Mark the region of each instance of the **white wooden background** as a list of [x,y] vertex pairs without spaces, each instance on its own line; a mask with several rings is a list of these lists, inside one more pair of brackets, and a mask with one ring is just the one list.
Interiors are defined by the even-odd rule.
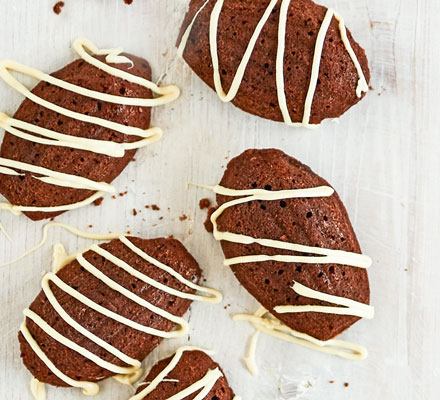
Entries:
[[[440,242],[439,184],[440,158],[439,110],[440,2],[433,0],[322,0],[325,5],[334,7],[344,16],[355,37],[367,50],[370,62],[373,89],[365,100],[336,123],[327,122],[318,131],[295,129],[247,115],[230,105],[222,103],[175,55],[174,44],[188,0],[137,0],[129,7],[120,0],[68,0],[60,16],[51,12],[55,0],[0,0],[0,58],[12,58],[47,71],[54,71],[72,60],[71,40],[84,35],[101,47],[122,46],[128,51],[147,58],[152,64],[155,78],[166,72],[165,82],[174,82],[183,89],[182,97],[173,104],[153,110],[153,124],[163,127],[165,134],[161,142],[139,152],[136,159],[115,182],[119,190],[129,194],[117,200],[106,198],[101,207],[90,207],[61,216],[59,220],[89,231],[129,230],[146,238],[172,234],[184,243],[203,267],[207,283],[224,291],[224,305],[193,304],[190,315],[192,344],[218,350],[216,358],[223,366],[233,389],[246,400],[280,400],[279,383],[311,381],[312,386],[302,399],[438,399],[440,391],[440,351],[438,345],[440,330],[440,265],[436,256]],[[251,329],[246,323],[235,323],[229,318],[232,313],[255,310],[257,304],[222,265],[222,254],[219,246],[203,228],[205,213],[199,210],[198,201],[210,193],[186,188],[186,181],[217,183],[228,159],[251,147],[277,147],[306,163],[332,183],[344,200],[364,251],[375,259],[370,275],[373,302],[376,307],[376,319],[355,324],[343,337],[367,345],[370,355],[364,362],[352,362],[317,353],[263,336],[258,346],[259,378],[250,377],[240,361]],[[21,312],[39,292],[41,273],[50,267],[51,245],[45,245],[44,249],[17,264],[0,270],[0,398],[11,400],[31,399],[28,383],[31,376],[21,364],[16,336],[22,317]],[[39,240],[43,224],[1,213],[0,220],[12,237],[13,245],[0,234],[0,262],[20,254]],[[0,109],[12,114],[23,99],[0,81]],[[110,380],[102,384],[102,391],[96,399],[125,400],[131,391]],[[62,241],[72,251],[85,247],[86,242],[59,231],[50,233],[50,243]],[[49,388],[49,400],[83,398],[78,390]],[[149,365],[178,347],[179,341],[167,341],[146,360]],[[145,204],[158,204],[161,211],[146,210]],[[189,217],[185,222],[178,219],[183,213]],[[135,218],[132,214],[133,207],[140,211]]]

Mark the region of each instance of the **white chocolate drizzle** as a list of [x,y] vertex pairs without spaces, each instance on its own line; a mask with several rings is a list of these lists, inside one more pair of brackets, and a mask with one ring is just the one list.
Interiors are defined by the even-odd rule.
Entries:
[[[215,385],[218,379],[224,376],[218,367],[208,371],[201,379],[165,400],[182,400],[195,393],[201,391],[194,398],[194,400],[204,400],[205,398]],[[182,357],[184,352],[197,351],[201,351],[208,355],[212,355],[213,352],[190,346],[184,346],[179,348],[178,349],[168,365],[141,391],[130,398],[129,400],[141,400],[156,389],[161,382],[172,381],[165,378],[176,366]],[[235,396],[233,400],[240,400],[239,396]]]
[[[180,282],[201,294],[185,293],[162,284],[142,273],[96,244],[83,251],[69,257],[59,245],[55,247],[53,267],[58,270],[74,259],[88,272],[112,289],[148,310],[176,324],[177,329],[170,331],[163,331],[142,325],[96,303],[61,280],[55,272],[50,272],[44,275],[42,282],[42,288],[46,297],[58,315],[69,325],[79,333],[129,366],[123,367],[107,362],[64,336],[53,328],[31,309],[24,309],[24,316],[32,321],[48,335],[58,342],[71,349],[101,367],[116,374],[116,379],[121,382],[131,384],[141,376],[141,362],[126,355],[118,349],[86,329],[66,312],[58,301],[50,287],[50,283],[87,307],[119,323],[145,333],[163,338],[181,337],[189,331],[189,325],[182,317],[178,317],[154,305],[140,297],[108,277],[84,258],[83,254],[87,251],[93,251],[134,277],[164,292],[176,297],[210,303],[219,303],[222,299],[222,294],[213,289],[200,286],[188,280],[173,269],[153,258],[136,246],[124,235],[118,235],[118,239],[128,248],[149,263],[170,274]],[[98,393],[99,387],[95,382],[77,381],[64,374],[55,365],[47,356],[29,332],[25,320],[22,324],[20,330],[34,352],[57,377],[71,386],[83,389],[84,394],[93,395]],[[49,226],[61,226],[70,231],[90,238],[92,234],[85,234],[68,225],[57,223]],[[47,236],[47,227],[45,227],[44,240]],[[33,250],[41,246],[41,242]]]
[[10,236],[2,224],[0,222],[0,232],[4,234],[7,239],[10,241],[8,242],[12,242],[12,240]]
[[[218,231],[217,220],[227,208],[254,201],[271,201],[298,198],[328,197],[333,195],[334,190],[328,186],[300,189],[282,190],[276,191],[261,189],[249,189],[239,190],[227,188],[218,185],[214,186],[193,184],[200,187],[212,190],[216,194],[237,198],[220,205],[210,218],[213,226],[213,235],[217,241],[227,241],[240,244],[258,244],[266,247],[317,255],[316,256],[270,255],[265,254],[241,256],[224,260],[224,265],[229,266],[243,263],[273,261],[289,263],[318,264],[337,264],[360,268],[369,268],[373,262],[370,257],[361,254],[331,249],[308,246],[277,240],[251,237],[247,235]],[[292,330],[274,317],[268,319],[262,317],[269,311],[261,309],[255,315],[241,314],[233,318],[236,320],[246,320],[251,322],[257,330],[282,339],[302,345],[309,348],[351,359],[363,359],[366,355],[366,351],[362,346],[337,340],[321,341],[308,335]],[[349,315],[369,319],[374,317],[374,307],[354,300],[317,291],[305,286],[298,282],[294,282],[292,290],[299,295],[308,298],[323,301],[338,306],[306,305],[281,305],[274,307],[274,311],[281,314],[286,313],[315,312],[342,315]],[[255,351],[258,335],[254,335],[251,340],[248,354],[244,360],[250,372],[255,375],[257,371],[255,361]]]
[[301,296],[314,299],[319,300],[338,305],[343,307],[320,306],[316,305],[298,305],[294,306],[288,305],[278,306],[274,307],[274,311],[280,314],[285,313],[314,312],[356,316],[361,318],[370,319],[374,318],[374,307],[366,304],[342,297],[331,295],[314,290],[303,285],[295,281],[292,287],[294,292]]
[[325,341],[319,340],[309,335],[291,329],[268,312],[264,307],[260,307],[254,314],[237,314],[232,318],[236,321],[246,321],[251,323],[256,330],[252,337],[244,360],[249,372],[253,375],[257,375],[257,369],[255,357],[259,331],[273,337],[308,348],[313,350],[351,360],[362,360],[366,358],[368,354],[366,348],[360,345],[349,342],[336,339],[332,339]]
[[31,392],[35,400],[46,400],[46,395],[45,384],[40,382],[36,379],[32,377],[30,385]]
[[[301,122],[292,122],[287,103],[284,81],[284,62],[287,16],[291,0],[281,0],[279,15],[277,52],[276,59],[276,82],[279,107],[285,123],[290,126],[301,126],[313,129],[317,125],[310,123],[313,101],[317,86],[321,60],[326,35],[333,17],[337,20],[342,41],[357,71],[359,78],[355,93],[359,99],[363,92],[367,92],[369,88],[361,66],[348,38],[343,18],[332,9],[328,9],[317,36],[311,71],[311,76],[304,107],[304,114]],[[271,0],[261,18],[257,24],[241,60],[228,93],[225,93],[222,86],[219,65],[217,45],[218,33],[218,24],[224,0],[214,0],[215,4],[211,12],[209,32],[210,53],[213,67],[213,80],[216,92],[222,101],[229,102],[235,98],[241,85],[246,69],[257,41],[278,0]],[[207,0],[196,13],[185,31],[178,48],[178,55],[183,56],[193,26],[200,13],[211,0]]]
[[[98,125],[124,134],[142,138],[132,143],[119,143],[74,136],[60,133],[26,122],[12,118],[4,113],[0,113],[0,127],[19,138],[40,144],[84,150],[113,157],[124,157],[125,151],[144,147],[160,139],[163,131],[157,127],[145,129],[127,126],[104,119],[75,112],[52,103],[37,96],[15,78],[10,71],[14,71],[29,76],[83,96],[115,104],[145,107],[159,106],[173,101],[179,97],[180,91],[175,85],[160,87],[148,80],[113,67],[107,63],[134,63],[128,58],[120,55],[123,49],[98,49],[89,39],[79,38],[74,41],[73,48],[84,61],[111,75],[146,88],[154,92],[158,96],[154,98],[134,98],[112,95],[95,91],[69,83],[35,69],[11,60],[0,61],[0,77],[9,85],[33,102],[53,111],[70,118],[87,123]],[[0,202],[0,210],[7,210],[17,215],[23,212],[55,212],[71,210],[88,205],[104,194],[115,192],[115,187],[103,182],[96,182],[79,176],[62,173],[30,164],[3,158],[0,158],[0,174],[20,176],[26,175],[15,170],[19,170],[32,174],[33,178],[49,184],[78,189],[96,191],[94,195],[82,201],[71,204],[50,207],[24,206],[13,205],[5,202]],[[106,55],[106,63],[93,57],[89,53],[96,55]]]
[[[0,263],[0,267],[8,266],[21,260],[41,248],[47,241],[49,229],[58,227],[64,229],[78,237],[90,240],[109,240],[118,238],[123,234],[119,233],[110,233],[106,234],[85,232],[65,223],[57,222],[49,222],[44,225],[42,237],[39,243],[16,258],[7,262]],[[53,256],[53,264],[54,272],[58,271],[65,261],[65,250],[63,255],[63,250],[57,245],[55,247],[56,251]],[[75,258],[73,257],[67,261],[71,261]]]

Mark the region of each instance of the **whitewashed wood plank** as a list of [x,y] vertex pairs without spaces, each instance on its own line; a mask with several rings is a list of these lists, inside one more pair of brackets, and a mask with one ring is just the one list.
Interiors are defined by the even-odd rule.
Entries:
[[[307,399],[434,399],[440,391],[440,352],[437,344],[440,325],[439,270],[435,251],[440,239],[439,188],[439,94],[438,65],[440,57],[439,4],[436,0],[324,0],[323,4],[333,7],[343,14],[354,35],[368,51],[372,73],[372,91],[364,101],[349,112],[337,123],[327,122],[317,131],[294,129],[247,115],[229,104],[223,104],[175,55],[174,44],[187,0],[135,0],[130,7],[117,0],[69,0],[58,17],[51,10],[55,0],[2,0],[0,19],[0,58],[12,58],[48,71],[57,69],[74,59],[69,43],[77,36],[87,36],[102,47],[121,45],[128,51],[146,57],[152,65],[155,79],[166,71],[164,82],[176,82],[183,90],[181,99],[174,104],[154,110],[153,123],[164,128],[164,140],[139,152],[136,159],[116,181],[119,190],[129,194],[116,200],[106,198],[101,207],[91,207],[64,215],[58,219],[85,229],[92,223],[94,230],[128,230],[146,237],[173,235],[184,242],[203,267],[207,283],[221,289],[225,295],[224,303],[216,308],[196,303],[190,312],[192,344],[215,348],[232,385],[244,399],[270,400],[279,398],[278,385],[281,379],[296,381],[313,380],[313,386]],[[377,311],[376,319],[355,324],[343,337],[367,344],[371,355],[362,363],[353,363],[329,357],[263,337],[258,348],[261,376],[252,378],[240,363],[250,331],[249,326],[232,322],[230,315],[236,312],[254,310],[256,303],[223,266],[220,247],[203,229],[204,213],[198,209],[198,200],[210,195],[198,189],[186,189],[189,180],[207,183],[218,181],[228,160],[249,147],[278,147],[308,164],[336,187],[346,204],[363,249],[376,261],[370,275],[373,301]],[[0,393],[9,400],[30,398],[28,383],[30,375],[21,364],[16,336],[22,311],[39,291],[42,270],[49,269],[50,245],[15,266],[0,269],[1,289]],[[0,235],[0,260],[10,259],[39,240],[42,224],[1,213],[0,220],[15,240],[12,245]],[[102,384],[102,392],[96,399],[128,399],[130,391],[110,381]],[[21,97],[2,84],[0,94],[0,109],[12,113],[21,101]],[[71,251],[85,246],[86,242],[57,231],[50,234],[52,244],[61,239]],[[167,341],[146,360],[149,365],[178,346],[179,341]],[[49,399],[74,399],[82,397],[78,391],[50,388]],[[146,210],[145,204],[159,204],[161,211]],[[182,222],[178,218],[184,213],[190,218]],[[135,218],[132,213],[133,208],[140,211]]]

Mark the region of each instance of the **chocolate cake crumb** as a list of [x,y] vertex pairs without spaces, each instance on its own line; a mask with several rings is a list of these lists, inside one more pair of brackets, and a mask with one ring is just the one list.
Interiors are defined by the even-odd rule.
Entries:
[[348,387],[349,385],[348,381],[347,383],[346,381],[344,384],[344,387]]
[[203,198],[205,199],[201,199],[199,203],[199,206],[201,210],[206,209],[204,208],[209,208],[211,204],[211,201],[207,198]]
[[124,0],[124,3],[128,5],[131,5],[133,2],[133,0]]
[[154,205],[151,205],[152,210],[157,211],[161,210],[160,209],[156,204],[152,204]]
[[97,199],[92,203],[96,206],[100,206],[102,203],[104,199],[105,198],[101,197]]
[[135,215],[136,217],[137,213],[136,209],[133,208],[132,212],[134,217]]
[[63,1],[59,1],[53,6],[53,10],[55,14],[59,15],[61,13],[62,9],[63,6],[64,8],[65,3]]
[[92,228],[94,226],[91,224],[87,227]]
[[188,217],[184,214],[180,216],[179,219],[180,221],[184,221],[187,220]]
[[127,191],[119,193],[120,198],[121,197],[125,196],[128,192],[129,191]]

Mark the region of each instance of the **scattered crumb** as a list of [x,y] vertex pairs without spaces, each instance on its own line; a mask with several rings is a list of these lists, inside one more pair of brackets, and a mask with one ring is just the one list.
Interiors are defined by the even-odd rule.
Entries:
[[344,384],[344,387],[348,387],[349,385],[348,381],[347,383],[346,381]]
[[102,203],[104,199],[105,198],[101,197],[97,199],[92,203],[96,206],[100,206]]
[[54,221],[55,217],[51,217],[50,220],[50,221]]
[[152,204],[154,205],[151,205],[152,210],[157,211],[161,210],[160,209],[156,204]]
[[330,380],[329,383],[333,384],[334,382],[334,380]]
[[159,220],[163,220],[163,216],[160,216]]
[[127,234],[130,235],[131,233],[131,231],[127,231]]
[[208,210],[208,212],[206,220],[204,224],[206,230],[210,233],[214,232],[213,231],[213,227],[212,223],[210,219],[211,215],[213,214],[216,209],[215,207],[210,207]]
[[228,304],[224,306],[224,309],[227,310],[231,305],[232,304]]
[[136,209],[133,208],[132,212],[134,217],[135,215],[136,217],[137,213]]
[[125,196],[128,192],[129,191],[127,191],[119,193],[120,198],[121,197]]
[[146,210],[147,209],[151,207],[149,205],[145,205]]
[[184,214],[182,214],[179,218],[180,221],[184,221],[187,220],[188,217]]
[[112,199],[116,199],[116,196],[114,195],[112,195]]
[[63,6],[64,8],[65,3],[63,1],[59,1],[53,6],[53,10],[55,14],[59,15],[61,13],[62,9]]
[[211,205],[211,203],[209,199],[207,198],[203,198],[205,199],[201,199],[199,203],[199,206],[201,210],[206,209],[204,208],[209,208]]
[[190,230],[189,228],[188,235],[192,235],[193,234],[193,230],[191,229]]
[[133,0],[124,0],[124,3],[129,5],[133,3]]
[[174,239],[174,235],[169,235],[168,238],[170,239]]
[[87,227],[92,228],[94,226],[91,224]]

